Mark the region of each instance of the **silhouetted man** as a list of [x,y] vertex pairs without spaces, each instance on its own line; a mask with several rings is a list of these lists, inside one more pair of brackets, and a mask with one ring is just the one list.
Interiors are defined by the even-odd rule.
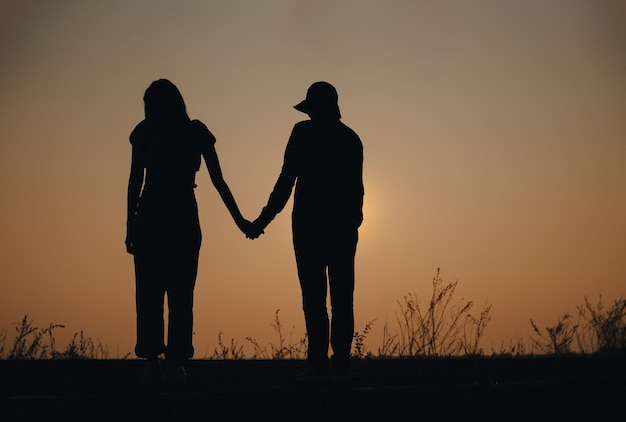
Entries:
[[[292,219],[293,242],[308,337],[307,367],[299,378],[313,381],[327,379],[330,370],[331,377],[344,378],[348,375],[350,353],[354,328],[353,297],[355,273],[354,266],[359,227],[363,219],[362,209],[364,192],[362,176],[363,148],[358,135],[341,121],[337,91],[328,82],[316,82],[309,87],[305,100],[293,107],[309,116],[311,120],[301,121],[294,126],[286,148],[282,170],[266,205],[253,225],[249,238],[259,237],[263,230],[284,207],[291,194],[292,188],[296,183]],[[332,317],[330,325],[330,343],[333,353],[329,362],[329,319],[326,305],[327,283],[330,288],[330,298]]]

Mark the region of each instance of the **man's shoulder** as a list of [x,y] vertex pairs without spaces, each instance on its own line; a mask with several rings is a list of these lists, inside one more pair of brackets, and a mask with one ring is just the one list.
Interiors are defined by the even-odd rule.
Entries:
[[350,127],[345,124],[346,123],[341,122],[342,132],[342,138],[348,141],[352,145],[356,148],[362,149],[362,143],[360,138],[358,134]]
[[310,120],[304,120],[294,124],[291,134],[290,139],[291,144],[295,142],[301,142],[297,140],[308,138],[310,134],[314,132],[314,123]]
[[342,122],[340,122],[341,127],[342,127],[345,132],[356,137],[358,137],[358,134],[350,127],[344,123]]
[[294,129],[306,129],[318,127],[329,128],[336,128],[357,136],[358,136],[354,130],[341,121],[334,121],[326,122],[311,120],[304,120],[299,122],[294,125]]
[[294,125],[292,137],[296,138],[307,137],[307,134],[314,134],[319,133],[320,128],[324,132],[328,134],[328,130],[337,135],[344,139],[351,141],[357,144],[361,145],[361,141],[359,135],[350,127],[341,121],[337,121],[330,124],[327,122],[322,123],[311,120],[306,120],[298,122]]
[[312,127],[312,123],[314,123],[310,120],[305,120],[295,123],[294,128],[294,130],[304,130],[307,128]]

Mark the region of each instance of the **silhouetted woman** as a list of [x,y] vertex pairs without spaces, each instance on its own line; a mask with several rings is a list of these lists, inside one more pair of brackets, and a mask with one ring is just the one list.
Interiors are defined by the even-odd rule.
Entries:
[[[136,288],[137,338],[135,354],[148,360],[144,373],[144,381],[158,383],[162,378],[158,357],[165,353],[166,361],[165,376],[172,382],[183,383],[187,380],[183,362],[193,356],[192,334],[193,328],[193,294],[197,273],[201,236],[196,199],[194,194],[195,178],[203,157],[212,181],[239,228],[245,230],[249,224],[242,216],[228,186],[223,178],[214,144],[216,138],[200,120],[189,120],[183,98],[175,85],[168,80],[160,79],[151,84],[144,94],[145,119],[137,125],[130,135],[132,158],[128,189],[127,227],[126,248],[134,256]],[[165,294],[167,294],[169,315],[167,345],[164,341],[164,324],[163,315]]]

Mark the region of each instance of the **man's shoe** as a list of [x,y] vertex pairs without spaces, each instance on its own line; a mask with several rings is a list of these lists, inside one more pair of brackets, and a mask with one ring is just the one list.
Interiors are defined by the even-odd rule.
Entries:
[[185,361],[170,359],[166,360],[165,377],[165,382],[167,386],[173,389],[182,389],[186,387],[188,381],[187,376],[187,372],[184,363]]
[[348,373],[346,372],[334,372],[336,373],[331,373],[330,377],[330,381],[335,384],[346,385],[351,383],[351,379]]
[[187,385],[187,370],[185,367],[185,360],[167,359],[165,363],[165,383],[167,387],[173,390],[180,390],[184,389]]
[[309,366],[297,375],[296,380],[300,382],[311,383],[323,383],[328,381],[328,371],[323,370],[319,370],[311,366]]
[[152,391],[152,390],[157,391],[161,389],[163,382],[163,374],[160,363],[159,359],[148,359],[145,363],[140,382],[141,382],[141,386],[145,389]]
[[350,384],[349,367],[349,363],[340,364],[335,360],[331,360],[330,365],[330,378],[331,382],[338,384]]

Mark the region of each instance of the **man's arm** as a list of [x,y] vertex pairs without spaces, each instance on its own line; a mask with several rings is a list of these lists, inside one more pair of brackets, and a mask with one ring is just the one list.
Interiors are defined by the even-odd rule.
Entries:
[[295,176],[282,170],[270,196],[267,204],[263,209],[259,217],[254,223],[258,230],[263,230],[275,217],[279,213],[283,210],[291,194],[295,180]]
[[362,144],[360,140],[357,135],[358,145],[358,154],[356,176],[355,186],[355,190],[357,197],[355,201],[357,205],[357,213],[355,222],[359,228],[362,223],[363,219],[364,186],[363,179],[363,148]]
[[279,213],[283,210],[291,194],[297,175],[295,170],[297,157],[296,128],[294,127],[288,142],[284,156],[284,160],[281,172],[269,197],[267,204],[263,209],[260,215],[253,224],[260,234],[264,229],[275,217]]

